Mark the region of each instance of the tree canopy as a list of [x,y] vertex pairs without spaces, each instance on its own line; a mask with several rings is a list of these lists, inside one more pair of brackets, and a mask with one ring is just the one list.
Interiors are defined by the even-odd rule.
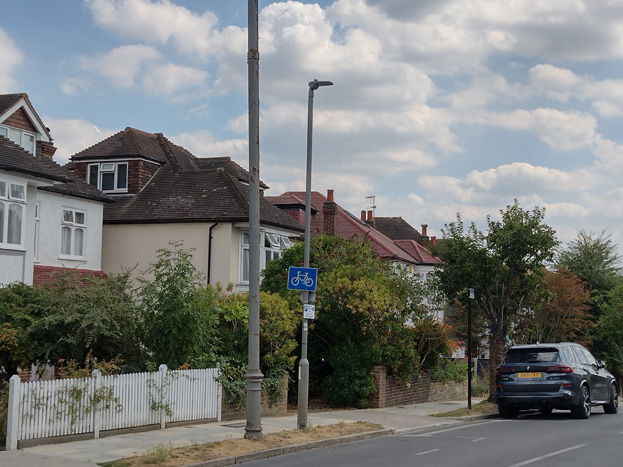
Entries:
[[554,230],[544,223],[545,210],[537,207],[530,211],[523,209],[516,200],[513,204],[500,211],[500,221],[487,216],[487,233],[480,232],[473,222],[466,231],[459,213],[457,221],[446,225],[442,230],[443,238],[432,251],[443,261],[436,271],[441,289],[449,300],[455,300],[464,306],[467,302],[469,288],[474,288],[473,313],[481,316],[489,329],[490,371],[490,398],[495,397],[495,369],[501,361],[507,334],[510,332],[514,314],[531,302],[538,293],[544,277],[544,263],[552,259],[557,242]]

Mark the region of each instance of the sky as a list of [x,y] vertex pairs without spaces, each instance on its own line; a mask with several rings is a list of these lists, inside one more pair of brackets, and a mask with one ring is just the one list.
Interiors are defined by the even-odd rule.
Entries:
[[[429,234],[442,238],[444,226],[458,217],[485,230],[487,215],[498,220],[500,211],[517,200],[524,209],[545,208],[545,223],[554,228],[563,247],[582,230],[599,236],[604,231],[622,251],[623,232],[623,0],[366,0],[270,1],[259,1],[260,107],[260,178],[269,185],[268,196],[305,188],[308,81],[331,80],[335,85],[319,88],[314,97],[312,190],[335,189],[335,202],[356,215],[374,206],[375,216],[401,217],[419,230],[427,223]],[[162,134],[199,157],[227,156],[248,169],[247,0],[3,0],[0,26],[0,93],[26,92],[54,139],[57,162],[66,163],[71,155],[127,127]]]

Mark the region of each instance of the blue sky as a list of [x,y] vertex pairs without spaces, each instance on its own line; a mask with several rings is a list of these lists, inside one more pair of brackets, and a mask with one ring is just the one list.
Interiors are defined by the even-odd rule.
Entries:
[[[495,216],[516,198],[524,208],[545,207],[547,223],[555,228],[562,243],[576,237],[579,228],[598,235],[605,229],[617,244],[623,243],[623,131],[623,1],[619,0],[419,0],[274,1],[260,1],[260,129],[261,177],[270,187],[269,196],[288,190],[304,190],[308,80],[333,80],[334,86],[320,89],[315,94],[313,190],[335,189],[335,201],[355,214],[370,207],[367,197],[374,194],[377,216],[401,216],[418,229],[425,223],[430,235],[441,235],[441,229],[458,214],[482,228],[487,215]],[[58,1],[22,0],[4,3],[0,26],[0,93],[26,92],[49,129],[58,148],[56,159],[63,164],[74,153],[126,127],[161,133],[200,157],[228,155],[242,166],[248,166],[247,121],[247,0],[66,0]]]

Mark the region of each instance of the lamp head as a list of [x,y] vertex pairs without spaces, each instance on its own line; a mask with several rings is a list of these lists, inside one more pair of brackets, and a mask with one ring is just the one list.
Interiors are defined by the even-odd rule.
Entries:
[[316,90],[321,86],[330,86],[334,84],[330,81],[319,81],[315,79],[307,84],[309,85],[309,86],[311,90]]

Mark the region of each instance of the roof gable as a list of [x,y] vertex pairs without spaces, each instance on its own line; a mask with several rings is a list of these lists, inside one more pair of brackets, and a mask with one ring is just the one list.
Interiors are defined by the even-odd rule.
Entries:
[[40,135],[41,140],[48,142],[52,141],[50,134],[30,102],[26,93],[21,93],[17,94],[4,94],[0,95],[0,123],[2,123],[13,116],[18,113],[23,113],[28,120],[32,125],[34,130]]

